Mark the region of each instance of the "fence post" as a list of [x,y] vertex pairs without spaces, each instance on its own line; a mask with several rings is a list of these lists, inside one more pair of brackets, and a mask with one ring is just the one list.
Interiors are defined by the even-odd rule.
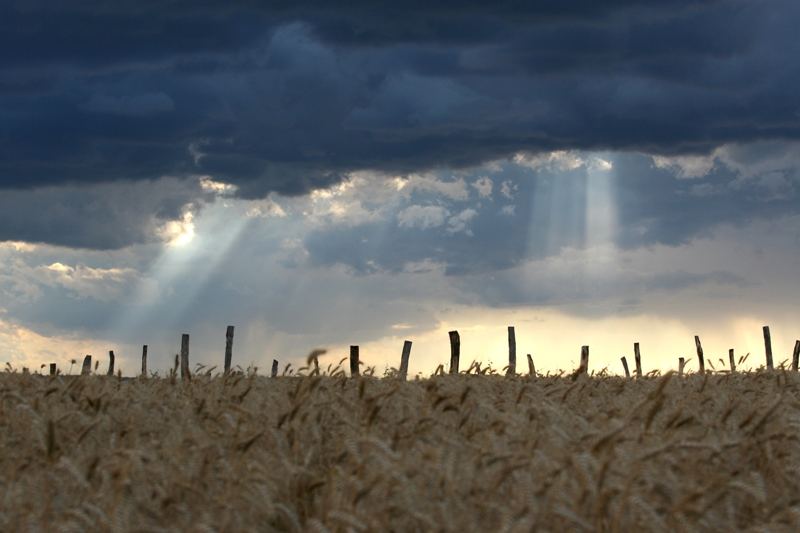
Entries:
[[81,373],[81,375],[90,375],[91,373],[92,356],[90,355],[86,355],[83,361]]
[[800,361],[800,340],[796,340],[793,353],[792,362],[792,370],[797,372],[798,368],[798,364]]
[[699,368],[700,373],[705,373],[705,364],[702,346],[699,336],[694,336],[695,341],[697,354],[698,358]]
[[275,359],[273,359],[271,371],[271,377],[273,377],[273,378],[278,376],[278,361]]
[[49,375],[52,376],[56,376],[57,374],[57,367],[56,363],[50,363],[49,368]]
[[401,358],[399,373],[399,377],[403,380],[407,379],[408,366],[412,344],[412,342],[407,339],[404,343],[402,351]]
[[773,358],[770,333],[769,326],[763,326],[763,333],[765,346],[766,362],[766,366],[768,370],[773,370]]
[[460,348],[460,337],[458,332],[455,330],[449,332],[449,337],[451,349],[451,356],[449,374],[458,374],[459,370]]
[[226,332],[226,340],[224,360],[224,374],[228,374],[230,372],[232,357],[232,350],[234,334],[234,326],[228,325]]
[[507,374],[512,376],[516,374],[516,349],[515,330],[513,326],[508,326],[508,338],[509,356],[508,354],[509,362],[508,367]]
[[630,378],[630,374],[628,364],[625,356],[621,356],[621,360],[626,378]]
[[359,346],[355,345],[350,346],[350,369],[351,377],[355,377],[360,375],[359,364]]
[[189,365],[189,334],[182,334],[181,345],[180,359],[181,379],[187,380],[191,380],[191,377]]
[[641,358],[640,353],[640,347],[638,342],[635,342],[634,345],[635,369],[637,378],[641,378],[642,376]]
[[581,352],[580,365],[578,373],[588,374],[589,352],[589,346],[581,346]]
[[113,351],[114,350],[110,351],[109,352],[109,366],[107,372],[107,376],[113,376],[114,374],[115,355]]
[[141,374],[143,377],[147,377],[147,359],[148,345],[143,345],[142,351],[141,364]]
[[535,377],[536,377],[536,372],[533,359],[532,358],[531,354],[527,354],[527,358],[529,370],[529,375]]
[[679,357],[679,365],[678,372],[680,376],[682,376],[684,372],[685,362],[685,358],[683,357]]
[[729,349],[729,363],[731,372],[736,372],[736,368],[735,355],[734,349]]

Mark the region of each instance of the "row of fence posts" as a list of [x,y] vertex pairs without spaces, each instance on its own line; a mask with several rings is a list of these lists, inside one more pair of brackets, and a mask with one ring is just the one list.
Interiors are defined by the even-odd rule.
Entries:
[[[189,365],[189,334],[182,334],[180,354],[176,356],[174,372],[180,371],[181,380],[192,380]],[[459,374],[460,338],[458,331],[448,332],[450,343],[450,361],[449,374]],[[516,340],[514,326],[508,326],[508,365],[506,369],[506,375],[516,375]],[[234,326],[228,326],[226,330],[226,338],[223,370],[226,375],[230,373],[233,353]],[[412,341],[406,340],[403,345],[398,376],[403,380],[407,379],[408,368],[412,345]],[[774,369],[770,330],[768,326],[763,326],[763,332],[765,347],[766,367],[769,371]],[[354,345],[350,347],[350,376],[360,376],[360,365],[359,346]],[[576,374],[588,374],[589,362],[589,346],[581,346],[580,364]],[[699,373],[705,373],[705,357],[699,336],[694,337],[698,361]],[[640,346],[636,341],[634,348],[635,376],[640,379],[643,375]],[[791,370],[797,371],[800,360],[800,340],[796,340],[792,356]],[[147,377],[147,364],[148,346],[143,344],[141,360],[141,376]],[[92,371],[92,355],[86,355],[82,364],[81,375],[89,375]],[[115,353],[109,350],[109,366],[107,372],[108,376],[114,376]],[[735,349],[729,349],[729,363],[731,373],[736,371]],[[536,371],[531,353],[527,355],[529,375],[536,376]],[[686,360],[683,356],[678,358],[678,375],[684,375]],[[630,371],[626,357],[622,356],[621,361],[626,379],[631,377]],[[278,361],[273,359],[270,376],[278,377]],[[57,367],[55,363],[50,363],[49,370],[50,375],[57,375]]]

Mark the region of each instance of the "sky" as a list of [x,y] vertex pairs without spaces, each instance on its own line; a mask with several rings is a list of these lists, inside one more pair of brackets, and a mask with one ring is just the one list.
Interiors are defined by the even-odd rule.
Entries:
[[126,375],[137,373],[142,344],[149,344],[149,368],[165,372],[179,348],[181,333],[190,333],[192,363],[221,366],[227,325],[235,325],[234,364],[267,370],[273,358],[299,368],[312,348],[328,349],[321,363],[336,365],[355,343],[378,376],[398,364],[404,339],[413,340],[410,374],[427,374],[449,361],[448,330],[460,331],[463,368],[475,359],[500,370],[507,362],[507,325],[516,327],[519,370],[530,352],[540,373],[577,367],[581,345],[590,345],[590,368],[619,374],[621,355],[632,361],[634,342],[641,342],[644,371],[674,369],[681,355],[696,369],[694,335],[700,335],[710,363],[720,369],[730,347],[754,369],[765,361],[761,326],[770,325],[776,362],[787,360],[800,333],[800,67],[795,25],[800,5],[792,0],[481,2],[470,1],[348,2],[155,1],[7,1],[0,4],[0,355],[15,368],[55,362],[67,372],[71,361],[91,353],[104,367],[109,349]]

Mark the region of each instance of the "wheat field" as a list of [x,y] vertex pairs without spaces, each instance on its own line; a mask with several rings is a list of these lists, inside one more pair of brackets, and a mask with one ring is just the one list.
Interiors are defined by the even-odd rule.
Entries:
[[800,530],[800,378],[796,373],[777,371],[622,379],[610,376],[542,377],[483,375],[436,376],[404,382],[393,378],[322,376],[268,378],[243,374],[227,376],[195,375],[189,383],[170,378],[124,379],[103,376],[53,377],[14,373],[1,374],[0,527],[2,531],[370,531],[669,531]]

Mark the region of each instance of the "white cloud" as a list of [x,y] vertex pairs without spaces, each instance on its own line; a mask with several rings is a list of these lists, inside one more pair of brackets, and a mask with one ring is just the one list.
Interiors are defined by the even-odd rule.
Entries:
[[412,205],[399,212],[397,216],[399,227],[424,229],[438,227],[444,224],[449,212],[446,208],[439,206],[428,206]]
[[406,184],[402,189],[404,193],[409,194],[414,191],[427,192],[455,201],[466,201],[469,197],[469,193],[466,181],[462,178],[450,181],[443,181],[433,174],[412,174],[405,178]]
[[481,198],[487,198],[491,196],[493,188],[493,181],[487,176],[483,176],[476,180],[472,185],[476,190]]
[[505,197],[509,199],[513,199],[515,194],[518,189],[518,185],[508,180],[502,182],[501,187],[501,194]]
[[715,152],[707,155],[691,155],[669,156],[652,156],[653,164],[658,168],[672,170],[679,178],[700,178],[706,175],[713,169],[716,159]]
[[456,233],[463,232],[468,235],[472,235],[471,231],[468,227],[469,222],[478,214],[476,210],[468,208],[457,214],[450,217],[447,221],[447,233]]
[[505,205],[507,206],[503,206],[500,210],[499,213],[504,216],[514,216],[516,213],[515,209],[516,205]]

